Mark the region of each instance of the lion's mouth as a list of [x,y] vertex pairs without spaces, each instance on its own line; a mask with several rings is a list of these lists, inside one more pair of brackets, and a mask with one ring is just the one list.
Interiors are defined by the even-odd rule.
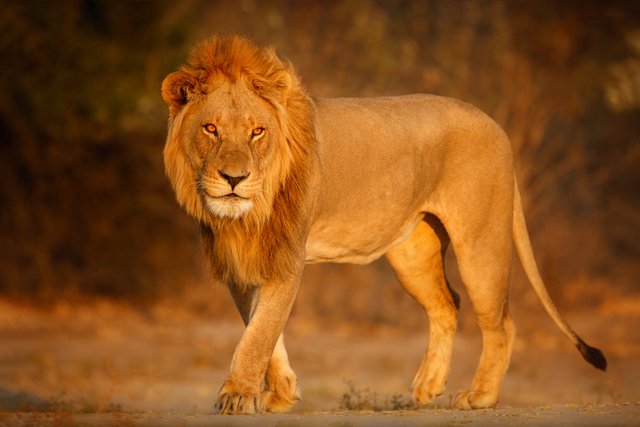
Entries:
[[244,197],[232,192],[232,193],[227,194],[222,196],[216,197],[216,199],[224,201],[237,202],[246,201],[244,200],[249,200],[248,198]]
[[241,196],[233,192],[224,195],[218,196],[210,194],[208,191],[205,191],[203,195],[206,199],[213,199],[223,201],[230,201],[235,200],[239,201],[244,200],[249,200],[249,198]]
[[237,198],[244,199],[244,198],[240,196],[235,193],[232,193],[222,196],[222,198],[237,199]]

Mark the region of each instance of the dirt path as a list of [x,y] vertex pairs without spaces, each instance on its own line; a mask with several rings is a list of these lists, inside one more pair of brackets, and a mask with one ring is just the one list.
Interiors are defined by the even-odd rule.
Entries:
[[211,417],[212,400],[224,378],[233,350],[242,332],[238,319],[220,321],[161,306],[147,314],[106,303],[83,307],[62,306],[46,312],[0,302],[0,425],[170,425],[293,426],[468,425],[640,425],[640,345],[637,314],[603,310],[598,316],[576,315],[571,320],[587,336],[608,338],[603,347],[610,361],[606,375],[588,366],[549,322],[542,322],[519,337],[497,410],[466,412],[447,410],[450,395],[470,384],[480,350],[479,335],[473,331],[461,331],[456,339],[452,370],[447,391],[426,410],[411,410],[408,388],[426,345],[426,329],[412,333],[395,329],[358,330],[352,326],[325,328],[293,317],[287,331],[287,347],[304,396],[292,414],[249,417]]
[[554,406],[532,409],[502,409],[465,412],[440,409],[433,410],[378,413],[370,412],[346,412],[245,416],[233,417],[198,415],[152,414],[104,414],[78,415],[58,413],[0,414],[0,425],[15,426],[47,425],[64,426],[182,426],[186,427],[209,426],[241,427],[248,426],[275,427],[311,427],[338,426],[342,427],[425,426],[460,426],[464,425],[481,426],[594,426],[623,427],[640,425],[640,407],[637,403],[627,405],[597,405],[584,407],[568,406]]

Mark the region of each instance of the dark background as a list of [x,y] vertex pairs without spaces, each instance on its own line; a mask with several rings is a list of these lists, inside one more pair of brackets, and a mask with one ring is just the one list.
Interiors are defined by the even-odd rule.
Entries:
[[[292,61],[311,93],[320,96],[368,96],[425,92],[460,98],[487,112],[505,128],[515,148],[518,175],[532,239],[542,274],[555,300],[563,307],[596,305],[602,294],[622,298],[638,292],[640,269],[640,3],[627,1],[371,1],[169,1],[145,2],[80,1],[0,1],[0,11],[0,296],[40,304],[96,298],[118,299],[140,306],[167,299],[195,301],[196,309],[229,312],[222,293],[207,293],[212,286],[201,254],[196,224],[178,208],[163,170],[161,157],[168,113],[159,95],[162,78],[183,63],[193,42],[216,32],[245,34],[261,44],[275,45],[280,55]],[[299,304],[325,321],[345,319],[378,323],[407,322],[396,315],[414,304],[393,282],[389,268],[382,260],[369,267],[344,266],[311,266],[305,274]],[[515,294],[526,286],[519,268],[515,270]],[[525,291],[515,296],[526,304],[536,298]],[[350,310],[337,312],[335,305],[347,306]]]

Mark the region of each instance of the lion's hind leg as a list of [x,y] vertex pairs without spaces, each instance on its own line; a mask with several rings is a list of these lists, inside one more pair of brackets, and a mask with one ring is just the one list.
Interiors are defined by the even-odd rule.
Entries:
[[426,310],[430,323],[430,332],[428,349],[413,381],[413,401],[420,405],[426,405],[443,392],[448,377],[455,333],[457,326],[457,307],[459,303],[458,296],[449,288],[444,275],[443,255],[448,244],[448,237],[441,224],[435,217],[428,217],[425,221],[421,221],[407,240],[388,251],[386,255],[402,286]]
[[482,349],[479,363],[470,389],[458,393],[452,400],[452,406],[457,409],[477,409],[493,407],[497,404],[500,387],[509,364],[515,337],[515,326],[508,309],[508,285],[511,263],[512,244],[510,233],[500,233],[495,231],[500,228],[500,220],[493,219],[493,223],[487,222],[479,235],[459,241],[452,231],[452,243],[455,250],[461,276],[467,290],[482,333]]

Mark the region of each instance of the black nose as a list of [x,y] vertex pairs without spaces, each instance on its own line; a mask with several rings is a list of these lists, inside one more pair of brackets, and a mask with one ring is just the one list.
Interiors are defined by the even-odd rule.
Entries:
[[220,176],[224,178],[229,184],[230,186],[233,191],[238,184],[249,176],[249,173],[244,174],[240,174],[235,176],[228,174],[222,171],[219,171]]

